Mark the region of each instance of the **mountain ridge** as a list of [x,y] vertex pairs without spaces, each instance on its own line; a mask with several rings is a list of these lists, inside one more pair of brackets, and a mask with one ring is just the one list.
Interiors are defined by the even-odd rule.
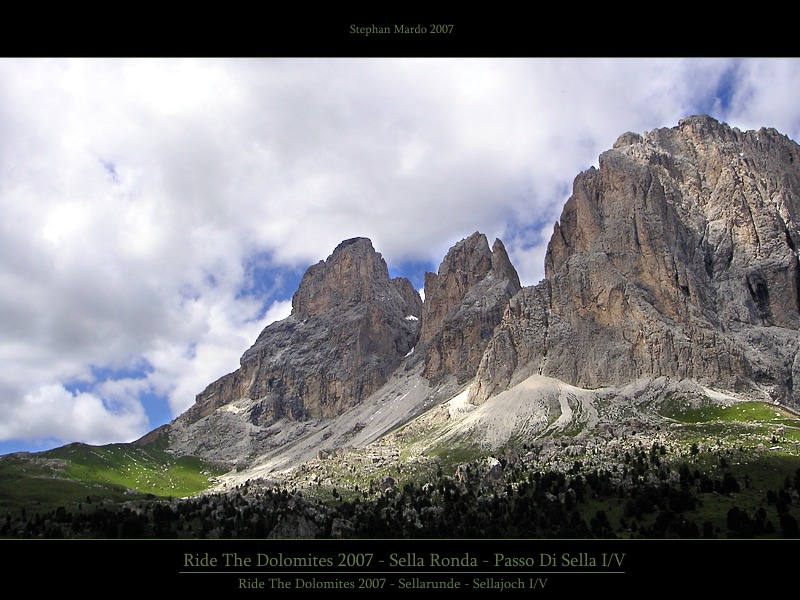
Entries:
[[[676,128],[621,136],[613,149],[601,154],[599,170],[592,168],[578,176],[547,250],[544,282],[515,299],[516,313],[538,324],[547,324],[547,335],[521,342],[519,324],[505,324],[491,344],[478,378],[480,389],[496,390],[498,376],[512,382],[514,375],[490,367],[518,362],[532,370],[582,386],[616,385],[644,376],[693,379],[797,406],[799,400],[793,382],[798,373],[797,329],[799,320],[800,270],[796,248],[800,233],[800,176],[797,144],[773,130],[741,133],[704,115],[683,119]],[[486,400],[487,392],[475,392],[475,399]],[[522,348],[516,357],[505,349]]]
[[[240,369],[209,386],[189,411],[174,421],[167,430],[172,450],[237,465],[244,475],[261,476],[295,467],[321,451],[368,445],[437,408],[457,431],[466,412],[488,416],[491,406],[475,411],[499,396],[518,399],[503,410],[527,414],[539,401],[541,426],[508,429],[508,438],[548,435],[554,423],[579,419],[566,397],[541,392],[541,381],[558,381],[574,390],[569,398],[584,398],[581,410],[593,412],[609,397],[633,386],[665,396],[690,387],[700,397],[755,399],[797,407],[800,401],[794,382],[800,371],[797,329],[800,322],[800,148],[774,129],[741,132],[704,114],[682,119],[676,127],[621,135],[594,167],[578,175],[547,248],[544,280],[523,288],[501,240],[490,247],[485,235],[477,231],[451,247],[436,273],[426,273],[424,304],[407,281],[389,279],[385,263],[367,238],[344,240],[327,260],[310,267],[293,298],[292,316],[266,328],[242,358]],[[489,447],[499,441],[484,426],[474,423],[471,430]],[[578,430],[613,426],[613,418],[584,419]],[[456,396],[467,402],[455,411],[444,408]],[[363,308],[378,319],[361,321]],[[320,346],[345,350],[325,354]],[[275,388],[291,391],[276,399]],[[280,378],[300,384],[277,384]]]

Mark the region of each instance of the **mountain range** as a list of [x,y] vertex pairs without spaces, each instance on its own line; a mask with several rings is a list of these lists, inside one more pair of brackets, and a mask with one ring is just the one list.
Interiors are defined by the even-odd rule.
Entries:
[[170,453],[200,457],[227,466],[226,485],[256,477],[280,477],[322,453],[371,447],[391,433],[413,425],[429,432],[420,452],[466,440],[486,450],[572,428],[584,435],[619,428],[634,420],[657,427],[651,410],[642,411],[643,401],[674,399],[759,400],[791,409],[800,407],[800,258],[800,146],[774,129],[742,132],[703,114],[682,119],[675,127],[621,135],[594,167],[578,175],[547,248],[544,280],[523,288],[502,242],[476,232],[455,244],[424,284],[424,302],[407,279],[391,278],[386,263],[367,237],[342,241],[328,258],[308,268],[292,300],[291,316],[268,326],[241,358],[239,369],[210,384],[182,416],[139,441],[140,445],[166,437]]

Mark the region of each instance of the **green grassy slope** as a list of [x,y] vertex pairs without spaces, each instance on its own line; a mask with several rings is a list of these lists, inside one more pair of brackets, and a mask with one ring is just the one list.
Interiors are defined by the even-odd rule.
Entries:
[[80,502],[103,500],[120,501],[142,496],[162,499],[185,497],[202,491],[210,485],[210,478],[220,473],[212,466],[192,457],[177,458],[166,452],[166,440],[162,438],[146,446],[130,444],[113,444],[102,446],[73,444],[41,453],[8,455],[0,458],[0,511],[31,507],[46,510],[62,505],[68,506]]

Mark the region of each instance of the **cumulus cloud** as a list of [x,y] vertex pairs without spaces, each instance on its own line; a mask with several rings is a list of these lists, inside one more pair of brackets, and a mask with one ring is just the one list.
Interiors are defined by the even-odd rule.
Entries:
[[775,126],[795,139],[800,133],[800,110],[791,102],[800,64],[797,60],[659,59],[58,59],[0,59],[0,137],[0,304],[0,440],[127,441],[160,424],[153,405],[160,403],[172,418],[188,407],[207,384],[238,367],[238,359],[266,324],[289,314],[290,298],[305,267],[328,256],[341,239],[367,235],[392,267],[428,265],[434,270],[450,245],[477,230],[503,239],[525,285],[542,279],[544,250],[575,176],[595,162],[621,133],[674,125],[685,115],[705,111],[740,128]]
[[138,402],[109,397],[102,398],[95,394],[82,392],[71,392],[59,385],[52,384],[34,388],[25,394],[18,403],[0,405],[0,439],[19,439],[40,444],[44,442],[60,443],[66,441],[79,440],[94,444],[102,444],[133,439],[149,424],[144,409]]
[[800,114],[793,99],[797,95],[798,59],[773,59],[755,59],[736,62],[730,73],[730,98],[725,107],[726,119],[740,128],[757,130],[762,127],[773,127],[795,140],[800,139]]

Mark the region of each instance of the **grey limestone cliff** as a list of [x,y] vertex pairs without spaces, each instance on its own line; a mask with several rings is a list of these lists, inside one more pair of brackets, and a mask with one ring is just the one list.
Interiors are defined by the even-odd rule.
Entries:
[[471,398],[477,404],[532,374],[548,375],[582,387],[617,385],[639,378],[664,376],[693,380],[732,390],[745,391],[800,406],[800,363],[798,331],[800,320],[800,146],[773,129],[742,132],[705,115],[682,119],[677,127],[622,135],[611,149],[600,156],[599,169],[592,168],[576,177],[572,195],[566,203],[547,250],[544,281],[514,296],[482,360]]
[[420,347],[425,356],[425,376],[436,383],[448,376],[454,376],[459,384],[467,382],[475,376],[482,354],[501,319],[509,300],[520,288],[518,274],[512,265],[501,241],[496,239],[490,251],[486,235],[476,232],[451,247],[436,273],[427,273],[425,281],[425,299],[420,336]]
[[423,302],[407,278],[390,278],[386,263],[367,238],[354,238],[341,243],[326,261],[321,261],[307,270],[292,300],[292,312],[290,316],[265,328],[252,347],[241,357],[239,369],[213,383],[197,397],[196,403],[182,418],[192,422],[209,415],[222,406],[236,400],[249,399],[248,418],[255,425],[267,425],[281,418],[300,420],[341,414],[381,387],[416,343]]

